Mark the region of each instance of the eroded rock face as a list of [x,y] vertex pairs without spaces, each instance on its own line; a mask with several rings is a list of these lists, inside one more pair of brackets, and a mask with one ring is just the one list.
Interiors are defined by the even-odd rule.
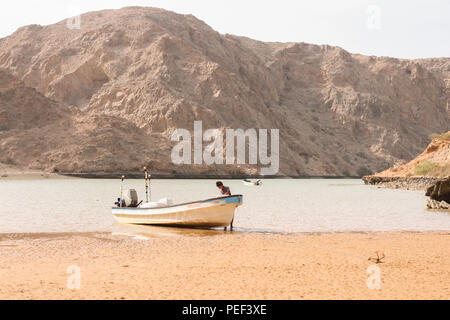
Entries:
[[[265,43],[241,37],[219,34],[194,16],[177,14],[160,9],[131,7],[118,10],[107,10],[81,15],[81,29],[68,29],[65,21],[49,26],[30,26],[21,28],[10,36],[0,40],[0,66],[4,71],[4,82],[10,87],[2,91],[0,115],[0,150],[19,166],[50,171],[81,172],[102,172],[133,171],[145,165],[155,172],[190,174],[216,173],[221,174],[250,174],[259,172],[255,166],[176,166],[170,162],[171,134],[178,127],[192,130],[194,120],[203,120],[203,128],[257,128],[280,128],[280,174],[295,176],[332,176],[355,175],[362,167],[374,172],[412,159],[426,147],[429,133],[448,131],[450,124],[450,59],[407,60],[351,54],[340,48],[299,43]],[[29,117],[37,113],[39,117],[32,125]],[[29,97],[37,97],[33,103],[23,96],[26,90]],[[28,116],[19,108],[33,108]]]
[[426,196],[429,196],[432,200],[439,201],[444,201],[448,203],[450,203],[450,177],[448,177],[448,178],[437,181],[434,185],[429,187],[426,192]]

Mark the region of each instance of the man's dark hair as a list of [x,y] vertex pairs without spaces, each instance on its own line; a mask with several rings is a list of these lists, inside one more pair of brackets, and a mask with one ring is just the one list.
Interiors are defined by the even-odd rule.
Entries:
[[216,184],[217,187],[223,186],[223,183],[221,181],[217,181]]

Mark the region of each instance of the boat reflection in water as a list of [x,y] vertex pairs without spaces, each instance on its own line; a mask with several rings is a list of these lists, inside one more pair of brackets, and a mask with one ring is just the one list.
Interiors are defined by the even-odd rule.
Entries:
[[134,238],[136,240],[144,240],[153,238],[170,237],[206,237],[223,235],[229,233],[220,229],[206,229],[196,228],[174,227],[161,226],[147,225],[140,225],[126,224],[115,222],[112,229],[112,235],[121,236],[121,235]]

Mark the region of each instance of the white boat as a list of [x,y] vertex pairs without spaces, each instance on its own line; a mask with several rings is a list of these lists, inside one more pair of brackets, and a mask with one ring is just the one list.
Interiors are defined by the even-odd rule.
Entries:
[[128,207],[113,207],[112,212],[118,222],[122,223],[148,225],[163,225],[168,226],[191,227],[205,228],[226,227],[230,225],[233,221],[236,208],[242,204],[243,199],[243,195],[232,195],[204,200],[160,207],[152,208]]
[[251,186],[260,186],[262,185],[262,181],[261,180],[251,181],[246,179],[244,180],[243,181],[244,185]]

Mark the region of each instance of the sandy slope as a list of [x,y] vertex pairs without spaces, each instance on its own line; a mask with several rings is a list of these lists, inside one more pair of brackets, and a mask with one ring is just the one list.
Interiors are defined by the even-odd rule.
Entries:
[[418,176],[415,170],[417,166],[422,165],[425,163],[429,163],[435,165],[436,167],[426,174],[426,176],[442,178],[450,174],[450,131],[446,133],[447,138],[435,138],[429,145],[424,152],[410,162],[389,169],[378,173],[373,176],[378,177],[407,177]]

